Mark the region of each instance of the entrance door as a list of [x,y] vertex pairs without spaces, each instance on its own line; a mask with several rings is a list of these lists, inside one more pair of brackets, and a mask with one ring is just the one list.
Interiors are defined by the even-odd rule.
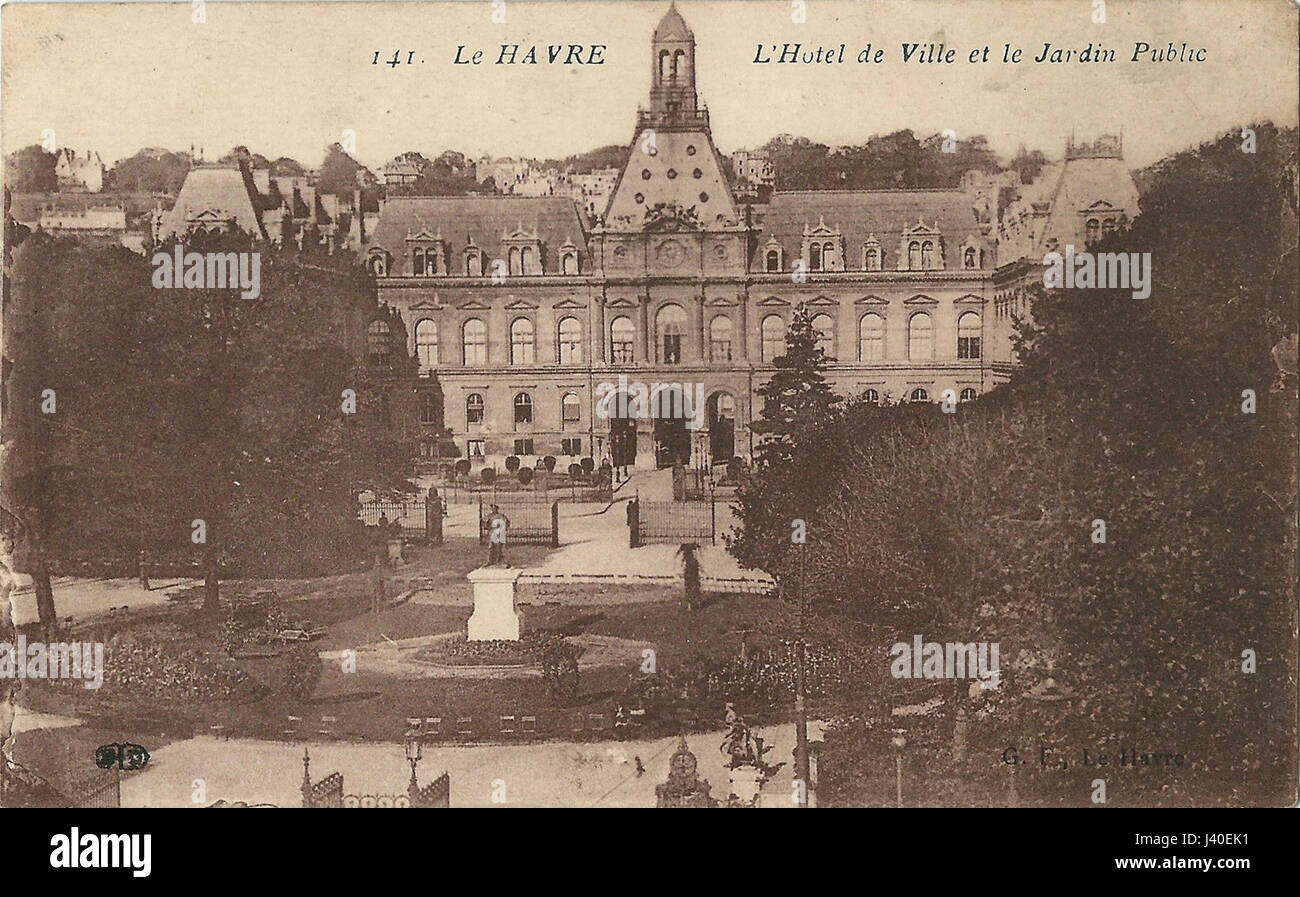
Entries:
[[710,452],[713,463],[726,463],[734,456],[735,408],[733,397],[726,393],[718,393],[710,398],[708,409]]
[[610,449],[611,463],[616,467],[631,467],[635,465],[637,446],[636,419],[630,417],[610,418]]

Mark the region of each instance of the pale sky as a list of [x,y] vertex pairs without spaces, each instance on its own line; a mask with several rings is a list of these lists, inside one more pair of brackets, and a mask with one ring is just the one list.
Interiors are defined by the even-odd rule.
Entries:
[[[430,157],[447,148],[477,155],[557,157],[631,139],[636,108],[649,102],[650,35],[669,4],[634,0],[556,0],[506,3],[506,23],[495,24],[490,0],[437,3],[230,3],[208,0],[205,24],[192,23],[191,3],[5,4],[2,14],[0,143],[6,153],[37,141],[51,128],[59,146],[98,150],[108,165],[146,145],[179,150],[202,146],[210,160],[240,143],[271,158],[286,155],[316,167],[327,144],[354,130],[358,158],[376,170],[400,151],[419,150]],[[723,152],[757,145],[782,132],[834,145],[862,142],[871,135],[909,127],[921,137],[950,128],[960,137],[982,132],[1004,156],[1023,144],[1059,158],[1066,137],[1123,131],[1126,159],[1134,168],[1258,118],[1292,126],[1298,121],[1296,0],[1144,0],[1106,3],[1106,24],[1095,24],[1091,0],[807,0],[807,23],[795,24],[788,0],[677,3],[697,39],[699,97],[711,110],[715,140]],[[454,66],[458,43],[494,61],[502,43],[541,44],[605,44],[602,66]],[[846,47],[843,65],[755,65],[756,46],[789,43]],[[1045,42],[1076,50],[1091,42],[1117,51],[1115,64],[1032,64]],[[1135,41],[1207,49],[1205,63],[1129,63]],[[954,65],[903,63],[899,44],[935,40],[958,50]],[[869,43],[886,51],[884,63],[862,66],[853,59]],[[1026,60],[1015,66],[997,63],[1004,43],[1023,48]],[[414,65],[373,65],[377,49],[382,60],[414,50]],[[988,44],[990,63],[971,65],[966,57]]]

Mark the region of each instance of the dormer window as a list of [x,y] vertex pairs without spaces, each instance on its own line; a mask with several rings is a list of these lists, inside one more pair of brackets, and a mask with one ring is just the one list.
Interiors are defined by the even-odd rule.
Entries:
[[540,238],[535,232],[528,232],[519,227],[514,233],[505,235],[502,240],[506,247],[509,274],[513,276],[522,276],[539,275],[544,273],[541,255],[542,249]]
[[431,276],[448,273],[444,249],[441,238],[422,230],[419,234],[408,235],[407,240],[410,247],[411,267],[411,276]]
[[784,254],[782,246],[774,237],[770,237],[762,251],[762,270],[768,273],[777,273],[784,270]]
[[883,260],[883,253],[879,241],[872,235],[863,245],[863,270],[868,271],[878,271],[882,270]]
[[466,275],[472,277],[479,277],[483,276],[483,254],[479,248],[471,246],[464,251],[464,262]]
[[815,228],[804,228],[804,258],[810,271],[839,271],[844,270],[841,234],[837,230],[827,226],[823,218]]
[[922,270],[940,270],[944,268],[944,259],[942,239],[936,225],[932,226],[919,221],[918,223],[904,229],[899,247],[899,270],[917,271]]
[[561,273],[567,275],[575,275],[579,273],[579,254],[577,249],[571,242],[567,242],[560,247],[560,261]]
[[977,249],[968,246],[964,251],[963,256],[963,267],[966,269],[976,269],[978,265]]
[[387,253],[380,249],[372,249],[367,259],[367,268],[372,275],[378,277],[383,277],[387,275],[388,265],[388,260]]

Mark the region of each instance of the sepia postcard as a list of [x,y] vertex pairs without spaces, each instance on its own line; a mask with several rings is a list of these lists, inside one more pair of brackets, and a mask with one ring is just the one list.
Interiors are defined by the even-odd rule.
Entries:
[[[1169,808],[1286,807],[1297,802],[1297,406],[1300,8],[1294,0],[588,0],[433,2],[8,3],[2,10],[3,420],[0,426],[0,805],[11,807]],[[148,875],[147,845],[116,852],[73,827],[46,848],[53,869],[119,864]],[[1211,863],[1222,828],[1177,828],[1185,868]],[[1138,833],[1133,849],[1170,845]]]

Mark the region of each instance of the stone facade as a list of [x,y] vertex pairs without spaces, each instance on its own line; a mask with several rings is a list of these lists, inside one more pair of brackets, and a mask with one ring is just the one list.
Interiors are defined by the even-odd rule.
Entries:
[[[757,389],[770,374],[795,307],[806,302],[825,338],[831,384],[839,393],[883,401],[938,401],[951,389],[953,398],[972,399],[1005,380],[1013,366],[1009,317],[1001,327],[990,322],[998,257],[996,222],[982,196],[962,189],[775,192],[767,203],[740,203],[733,195],[695,87],[695,37],[675,8],[670,8],[652,38],[650,106],[638,112],[629,160],[615,185],[604,215],[589,225],[570,199],[558,197],[403,197],[387,201],[366,254],[382,301],[402,312],[424,373],[436,372],[445,394],[446,421],[462,453],[478,466],[518,454],[528,464],[549,453],[565,464],[584,456],[646,466],[673,461],[716,463],[752,453]],[[651,414],[611,417],[602,398],[620,389],[620,376],[656,395]],[[702,398],[704,409],[687,408],[704,426],[693,430],[657,402],[665,394]]]

